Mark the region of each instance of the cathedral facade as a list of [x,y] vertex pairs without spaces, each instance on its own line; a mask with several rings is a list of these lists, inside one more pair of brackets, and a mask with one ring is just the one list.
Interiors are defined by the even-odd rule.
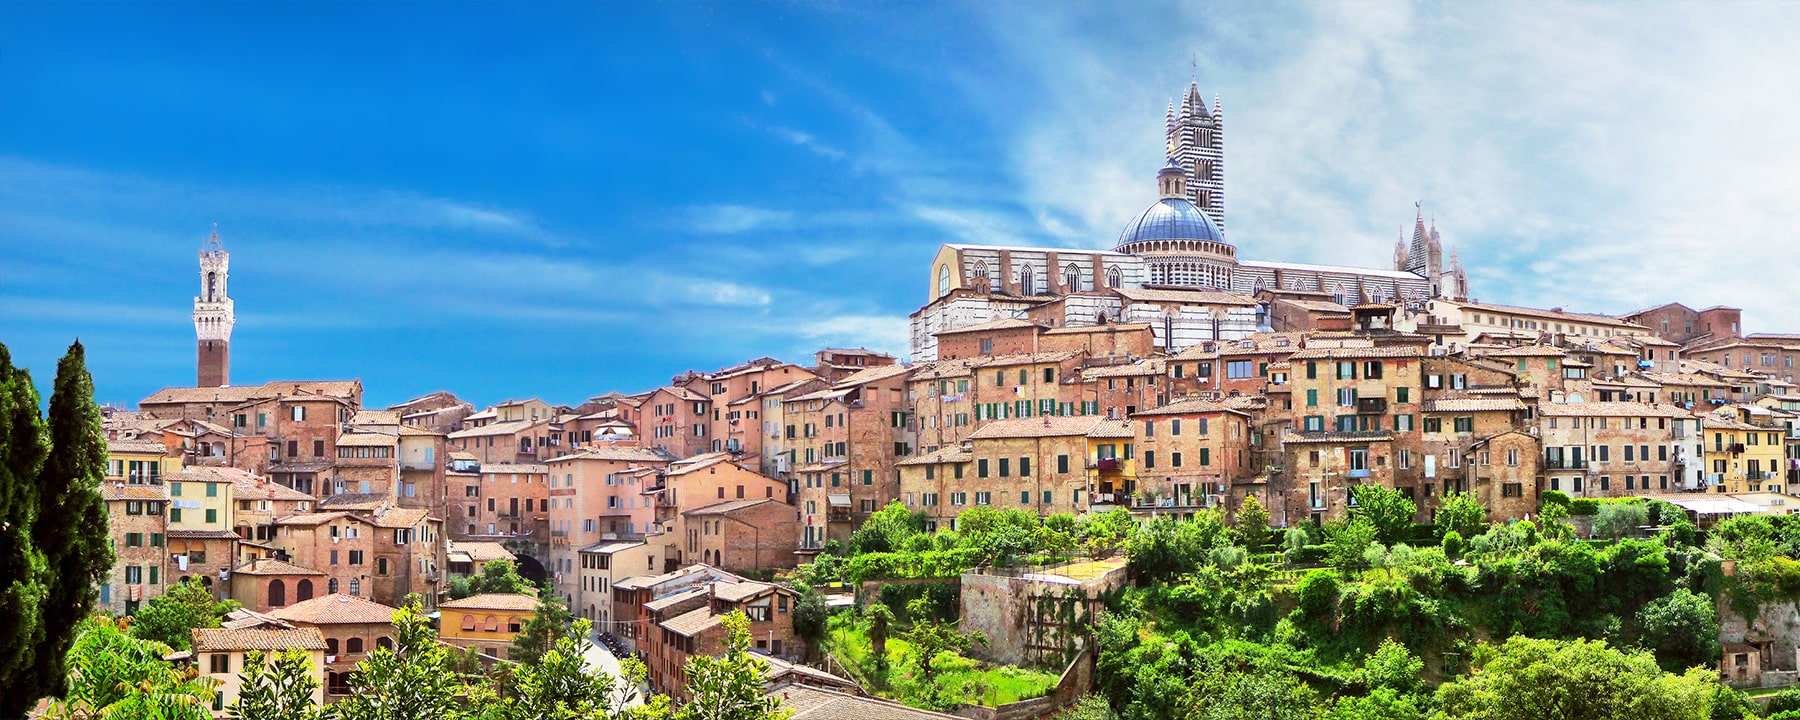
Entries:
[[936,360],[936,334],[1001,319],[1027,319],[1061,328],[1111,323],[1148,323],[1160,347],[1171,352],[1206,341],[1232,340],[1267,329],[1267,291],[1305,293],[1347,307],[1366,303],[1420,305],[1434,297],[1467,298],[1467,280],[1453,253],[1447,267],[1435,223],[1428,229],[1419,213],[1412,243],[1397,245],[1392,270],[1239,259],[1237,247],[1224,238],[1224,136],[1222,108],[1216,99],[1210,109],[1192,83],[1178,106],[1171,102],[1166,121],[1167,162],[1157,176],[1159,198],[1127,224],[1110,251],[959,244],[943,244],[932,262],[928,302],[911,316],[911,347],[914,360]]

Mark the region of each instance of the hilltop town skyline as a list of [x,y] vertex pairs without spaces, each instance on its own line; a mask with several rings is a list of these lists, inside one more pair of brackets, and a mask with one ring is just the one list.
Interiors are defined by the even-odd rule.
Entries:
[[[192,255],[216,222],[236,257],[239,375],[248,379],[362,377],[379,403],[447,388],[481,404],[534,394],[573,403],[599,391],[648,389],[685,370],[714,370],[759,355],[798,359],[822,346],[864,347],[905,356],[920,267],[941,242],[1109,249],[1131,215],[1154,199],[1163,109],[1191,80],[1230,117],[1228,238],[1249,256],[1302,263],[1370,265],[1410,232],[1417,202],[1461,255],[1479,300],[1618,315],[1670,299],[1742,307],[1750,327],[1800,326],[1778,279],[1794,271],[1791,231],[1779,209],[1797,148],[1778,121],[1800,103],[1794,92],[1734,81],[1793,63],[1773,8],[1738,6],[1706,18],[1719,32],[1683,36],[1697,63],[1666,60],[1660,38],[1693,18],[1674,5],[1618,25],[1604,7],[1481,8],[1473,17],[1402,5],[1353,10],[1325,5],[1263,15],[1235,5],[1131,14],[1077,4],[1024,21],[941,5],[895,25],[881,7],[834,13],[795,8],[780,21],[738,8],[631,8],[603,24],[574,8],[485,9],[475,17],[440,18],[441,42],[385,31],[418,20],[400,5],[351,26],[254,7],[107,14],[50,6],[17,9],[25,25],[57,28],[55,44],[9,31],[7,43],[46,61],[2,69],[13,99],[47,111],[8,117],[0,147],[0,208],[12,222],[0,245],[11,271],[0,282],[10,344],[22,359],[41,366],[76,334],[88,342],[102,401],[128,403],[188,375]],[[511,28],[541,43],[495,46],[495,72],[555,66],[536,86],[462,80],[456,54],[483,41],[475,26]],[[289,47],[305,64],[279,66],[255,51],[278,21],[369,56],[352,60]],[[558,63],[545,51],[584,31],[607,37],[602,49]],[[599,71],[615,54],[667,59],[630,73]],[[1619,27],[1601,43],[1558,43],[1596,26]],[[283,82],[280,97],[251,90],[262,75]],[[539,343],[531,352],[490,353],[523,337]],[[1171,36],[1168,43],[1119,42],[1152,31]],[[1738,272],[1739,257],[1756,258],[1757,272]]]

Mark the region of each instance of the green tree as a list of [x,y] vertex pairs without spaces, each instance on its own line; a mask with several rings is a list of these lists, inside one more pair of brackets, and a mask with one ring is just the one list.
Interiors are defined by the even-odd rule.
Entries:
[[795,634],[805,643],[809,656],[815,656],[828,633],[829,621],[829,611],[822,594],[809,586],[802,590],[793,610],[792,624]]
[[35,653],[45,637],[40,610],[47,592],[45,558],[30,536],[38,509],[37,478],[50,448],[40,412],[40,400],[27,370],[13,367],[8,349],[0,343],[0,618],[5,618],[5,633],[0,633],[0,689],[0,717],[20,717],[52,689],[35,681]]
[[1269,525],[1270,517],[1269,513],[1255,496],[1246,496],[1236,513],[1237,531],[1245,547],[1253,551],[1259,550],[1268,544],[1271,534]]
[[465,716],[456,698],[462,688],[450,666],[447,649],[438,643],[436,633],[417,602],[413,601],[399,608],[394,615],[396,642],[393,648],[378,647],[352,671],[350,683],[354,692],[332,707],[340,720],[413,720],[417,718],[434,718],[442,720],[459,720]]
[[1390,688],[1380,687],[1373,690],[1366,696],[1347,696],[1339,697],[1325,716],[1326,720],[1425,720],[1428,715],[1428,705],[1416,696],[1398,692]]
[[726,652],[722,657],[696,655],[689,658],[686,668],[688,683],[687,690],[692,699],[675,713],[674,720],[782,720],[792,715],[792,711],[783,707],[780,699],[764,693],[764,677],[766,662],[747,651],[751,641],[748,618],[740,611],[735,611],[721,619],[727,633]]
[[642,663],[631,657],[621,659],[621,676],[616,678],[587,666],[584,657],[591,645],[587,639],[592,628],[588,620],[575,620],[571,633],[561,637],[532,664],[515,666],[507,678],[508,698],[504,701],[489,701],[498,711],[490,714],[498,720],[605,720],[624,716],[625,708],[636,698],[638,686],[643,682],[645,669]]
[[1118,716],[1112,709],[1103,695],[1089,694],[1082,696],[1075,702],[1054,716],[1052,720],[1118,720]]
[[1569,505],[1565,504],[1543,503],[1540,512],[1540,518],[1543,534],[1547,539],[1564,540],[1574,538],[1574,527],[1567,521],[1570,516]]
[[1367,552],[1376,541],[1379,532],[1375,524],[1365,517],[1355,517],[1348,522],[1337,524],[1328,529],[1327,551],[1329,564],[1341,571],[1348,572],[1368,567]]
[[867,553],[894,552],[902,550],[910,537],[923,531],[924,525],[923,513],[916,514],[907,510],[904,504],[897,500],[871,514],[852,535],[848,544],[853,553]]
[[130,630],[135,637],[155,641],[184,651],[191,647],[191,630],[198,628],[219,628],[224,615],[241,606],[236,601],[216,601],[209,590],[197,580],[190,577],[172,586],[164,595],[151,599],[133,618]]
[[314,694],[320,687],[319,681],[312,675],[310,658],[305,651],[291,648],[279,654],[267,655],[257,650],[246,654],[244,667],[239,675],[240,687],[237,700],[228,708],[227,715],[234,720],[319,720],[322,716],[321,708],[314,700]]
[[1443,496],[1435,515],[1435,520],[1440,536],[1455,531],[1465,538],[1478,536],[1487,530],[1487,510],[1475,495],[1465,492],[1448,493]]
[[895,620],[894,614],[885,603],[876,602],[869,605],[864,611],[864,616],[869,624],[868,635],[871,645],[873,659],[878,674],[885,675],[888,668],[888,662],[886,644]]
[[1710,716],[1717,684],[1715,673],[1698,669],[1680,677],[1663,671],[1648,652],[1624,653],[1600,641],[1561,641],[1514,636],[1498,647],[1483,646],[1470,676],[1441,685],[1437,692],[1440,708],[1436,720],[1519,720],[1547,718],[1566,720],[1706,720]]
[[83,621],[67,658],[70,668],[70,683],[61,699],[52,701],[47,717],[57,720],[95,720],[125,718],[136,720],[210,720],[209,708],[216,694],[211,680],[199,677],[193,668],[175,666],[162,659],[172,650],[161,643],[131,637],[122,626],[129,621],[95,616]]
[[1371,654],[1364,663],[1363,673],[1366,684],[1371,688],[1390,688],[1402,694],[1415,692],[1419,687],[1424,666],[1423,661],[1408,650],[1404,645],[1390,638],[1384,640],[1375,653]]
[[45,595],[40,608],[45,638],[35,654],[33,687],[58,695],[66,682],[68,654],[82,620],[88,616],[97,598],[97,588],[114,563],[107,509],[99,489],[109,460],[100,410],[94,399],[93,381],[85,366],[83,345],[75,341],[59,363],[47,417],[51,451],[38,475],[38,507],[31,534],[35,545],[43,552],[47,571]]
[[520,632],[515,635],[508,659],[522,664],[532,664],[568,634],[572,617],[571,613],[551,588],[543,588],[538,594],[538,607],[536,612],[522,624]]
[[450,583],[449,592],[452,599],[458,599],[486,593],[515,594],[528,593],[532,587],[531,583],[518,574],[515,564],[501,557],[483,564],[481,572],[466,579],[455,579]]
[[1193,678],[1184,696],[1185,703],[1194,709],[1190,717],[1206,720],[1312,720],[1318,717],[1317,694],[1290,673],[1262,668],[1220,673],[1202,673]]
[[1411,527],[1417,508],[1415,503],[1398,490],[1373,484],[1363,484],[1352,487],[1351,496],[1355,503],[1349,511],[1350,517],[1365,519],[1377,530],[1377,539],[1384,544],[1392,544],[1404,540]]
[[947,623],[929,619],[930,609],[924,598],[916,598],[908,604],[908,613],[914,620],[911,628],[901,634],[912,647],[914,661],[916,665],[916,678],[926,687],[933,700],[936,696],[937,657],[947,651],[959,653],[968,649],[976,642],[986,643],[985,636],[979,632],[965,633],[958,631],[954,622]]
[[1166,515],[1157,517],[1132,536],[1126,545],[1129,569],[1141,585],[1161,584],[1193,571],[1210,556],[1213,549],[1226,543],[1227,534],[1218,512],[1199,513],[1193,521],[1180,521]]
[[1665,668],[1672,670],[1709,665],[1717,661],[1721,651],[1718,639],[1719,624],[1714,603],[1709,597],[1678,587],[1673,592],[1650,601],[1637,614],[1643,637],[1655,652]]
[[1596,535],[1615,539],[1636,533],[1639,527],[1648,524],[1648,512],[1641,503],[1611,502],[1602,505],[1594,519],[1593,526]]
[[1129,511],[1123,508],[1118,508],[1112,511],[1095,515],[1084,515],[1078,521],[1078,539],[1090,554],[1097,557],[1105,555],[1124,544],[1135,531],[1137,526]]

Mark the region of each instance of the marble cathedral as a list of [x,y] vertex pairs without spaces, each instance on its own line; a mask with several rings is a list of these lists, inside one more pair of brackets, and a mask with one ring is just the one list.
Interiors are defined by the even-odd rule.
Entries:
[[1239,259],[1237,247],[1225,240],[1224,111],[1216,97],[1209,108],[1195,82],[1166,111],[1167,162],[1157,176],[1160,197],[1126,225],[1111,251],[965,244],[943,244],[932,261],[928,302],[911,316],[911,348],[914,361],[937,359],[935,334],[1009,318],[1028,319],[1060,328],[1113,323],[1150,324],[1158,346],[1172,352],[1206,341],[1233,340],[1267,329],[1267,301],[1273,292],[1300,293],[1343,306],[1373,303],[1417,306],[1432,298],[1466,299],[1468,281],[1453,252],[1446,267],[1440,234],[1418,214],[1411,244],[1397,244],[1392,270]]

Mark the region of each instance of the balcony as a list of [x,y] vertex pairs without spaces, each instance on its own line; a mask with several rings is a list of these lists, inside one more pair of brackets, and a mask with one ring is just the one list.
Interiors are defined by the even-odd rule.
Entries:
[[1372,397],[1368,398],[1358,398],[1356,401],[1356,410],[1357,414],[1383,414],[1387,412],[1388,408],[1388,402],[1387,398]]
[[1101,458],[1088,464],[1088,468],[1103,471],[1115,471],[1119,469],[1119,462],[1118,458]]
[[1370,470],[1365,468],[1363,469],[1351,469],[1347,471],[1347,477],[1355,479],[1365,479],[1370,477]]
[[1544,465],[1545,469],[1559,470],[1572,469],[1584,469],[1588,468],[1588,462],[1584,460],[1555,459],[1553,460],[1547,460]]

